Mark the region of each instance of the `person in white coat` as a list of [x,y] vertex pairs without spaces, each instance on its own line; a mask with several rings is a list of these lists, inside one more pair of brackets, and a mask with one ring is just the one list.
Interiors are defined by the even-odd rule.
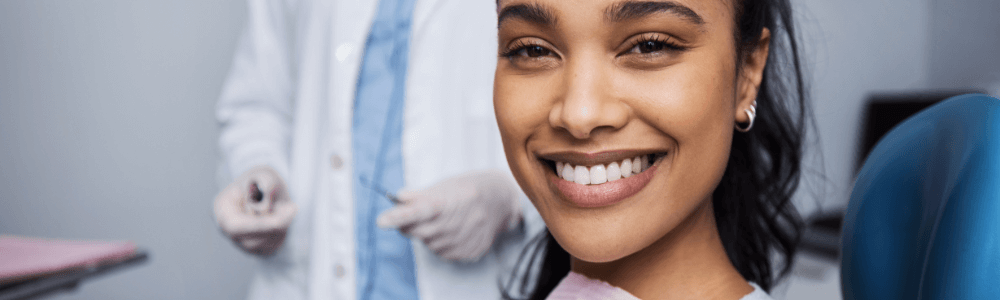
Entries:
[[[492,79],[496,58],[496,18],[494,1],[404,0],[350,0],[249,0],[248,23],[218,105],[223,172],[237,177],[215,198],[215,215],[222,231],[244,250],[261,257],[261,266],[251,285],[249,299],[499,299],[498,279],[523,247],[524,240],[543,225],[509,174],[492,108]],[[396,196],[389,195],[398,189],[405,190]]]

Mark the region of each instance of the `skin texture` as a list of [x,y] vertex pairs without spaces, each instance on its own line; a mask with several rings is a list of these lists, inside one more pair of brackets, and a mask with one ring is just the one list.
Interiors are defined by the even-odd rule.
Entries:
[[[738,299],[752,290],[727,258],[714,223],[711,196],[723,176],[736,123],[748,122],[744,109],[749,109],[760,85],[770,39],[766,28],[755,50],[737,67],[733,7],[729,1],[675,0],[671,3],[693,12],[697,18],[676,9],[661,10],[635,18],[613,18],[608,15],[627,1],[500,0],[499,53],[494,90],[495,108],[507,158],[518,183],[533,202],[559,244],[572,255],[572,270],[589,277],[604,280],[644,299]],[[566,199],[553,182],[555,174],[542,158],[571,152],[585,156],[610,151],[629,151],[645,153],[666,153],[648,185],[624,201],[601,207],[581,207]],[[510,13],[509,8],[524,5],[547,16]]]

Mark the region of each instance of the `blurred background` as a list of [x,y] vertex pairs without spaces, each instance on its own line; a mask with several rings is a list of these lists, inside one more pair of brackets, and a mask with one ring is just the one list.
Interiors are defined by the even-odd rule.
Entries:
[[[0,234],[69,239],[132,241],[150,252],[150,259],[140,267],[90,280],[73,292],[53,295],[51,299],[244,299],[255,261],[235,248],[219,231],[212,217],[212,200],[223,183],[216,178],[218,133],[213,111],[246,13],[244,1],[198,0],[153,1],[99,0],[84,1],[2,0],[0,4]],[[1000,0],[916,0],[846,1],[794,0],[816,121],[803,187],[795,201],[804,215],[811,216],[844,208],[858,162],[867,99],[875,95],[975,90],[1000,95]],[[778,299],[840,299],[837,260],[804,252],[793,269],[792,277],[773,292]]]

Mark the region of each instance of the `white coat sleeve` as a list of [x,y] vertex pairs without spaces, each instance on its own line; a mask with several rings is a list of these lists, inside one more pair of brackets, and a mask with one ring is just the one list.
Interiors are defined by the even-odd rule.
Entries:
[[221,126],[219,144],[224,165],[222,169],[229,172],[228,178],[232,179],[255,166],[262,165],[272,166],[283,178],[288,179],[289,152],[293,109],[293,88],[290,52],[292,43],[289,35],[291,21],[284,1],[249,0],[246,26],[238,44],[229,75],[223,87],[217,107],[217,120]]

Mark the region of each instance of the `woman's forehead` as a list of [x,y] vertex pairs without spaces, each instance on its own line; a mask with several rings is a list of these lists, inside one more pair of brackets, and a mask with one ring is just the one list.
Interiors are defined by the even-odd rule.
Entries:
[[607,6],[620,5],[624,3],[631,2],[641,3],[660,2],[677,4],[681,4],[687,6],[693,6],[704,7],[709,4],[713,7],[726,7],[730,8],[734,7],[733,0],[497,0],[496,2],[498,11],[502,6],[523,3],[536,3],[540,4],[562,2],[571,2],[577,4],[591,2],[603,2]]
[[504,13],[514,7],[528,9],[515,9],[518,13],[529,12],[536,16],[547,16],[554,19],[558,17],[564,9],[568,8],[567,4],[573,4],[572,8],[589,7],[599,10],[605,20],[614,20],[637,16],[646,15],[655,12],[663,12],[670,13],[699,25],[720,20],[733,20],[732,15],[734,10],[731,0],[574,0],[497,0],[497,12],[501,18],[498,22],[503,21]]

